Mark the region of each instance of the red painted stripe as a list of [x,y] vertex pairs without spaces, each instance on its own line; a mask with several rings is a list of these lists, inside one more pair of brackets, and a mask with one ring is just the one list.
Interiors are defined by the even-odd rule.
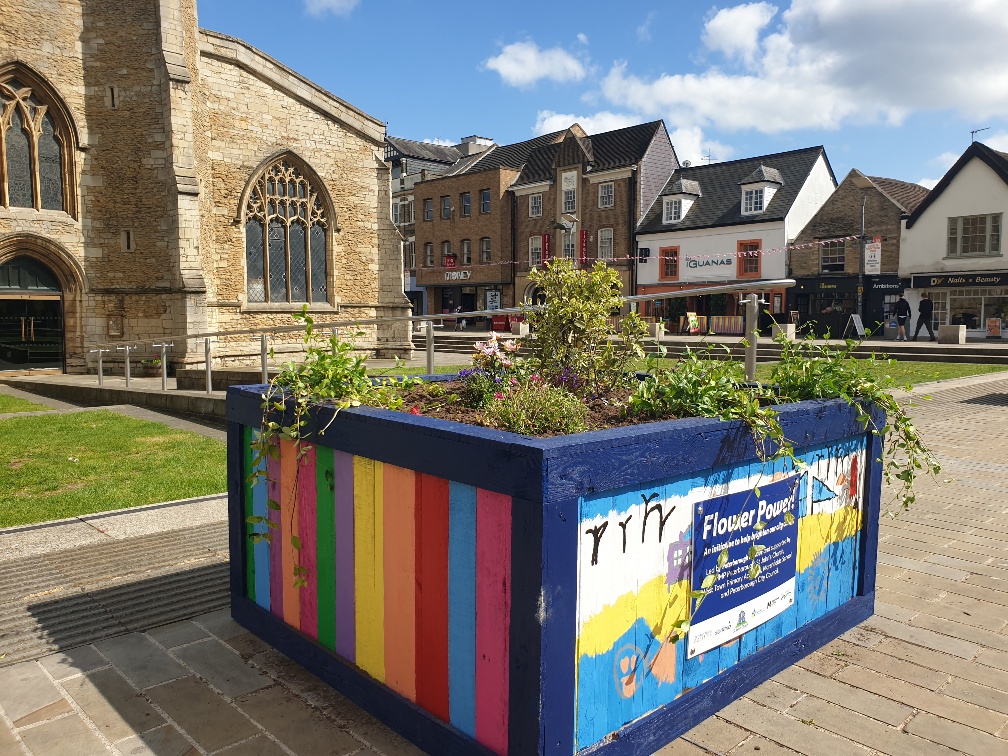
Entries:
[[417,474],[416,515],[417,548],[416,555],[417,596],[416,601],[416,704],[446,722],[450,721],[448,673],[448,559],[449,485],[447,480],[424,474]]
[[508,748],[509,686],[509,634],[511,591],[511,498],[505,495],[477,489],[476,604],[476,740],[494,752],[506,756]]
[[282,567],[282,545],[284,538],[284,529],[279,510],[272,507],[280,505],[280,484],[281,468],[279,460],[269,456],[267,460],[267,473],[268,477],[267,492],[268,500],[272,502],[267,511],[267,515],[270,521],[274,522],[278,526],[269,528],[270,538],[269,552],[270,570],[270,611],[279,618],[283,620],[283,595],[284,591]]
[[301,541],[300,564],[306,571],[306,585],[300,588],[300,630],[313,639],[318,640],[318,605],[316,543],[317,518],[316,513],[317,502],[316,485],[316,448],[313,444],[300,461],[298,467],[297,516]]

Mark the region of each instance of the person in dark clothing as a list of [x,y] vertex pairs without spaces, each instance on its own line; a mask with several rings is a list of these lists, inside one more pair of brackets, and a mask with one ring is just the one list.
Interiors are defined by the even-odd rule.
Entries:
[[901,293],[897,302],[894,308],[894,314],[896,317],[898,326],[897,341],[907,341],[906,324],[912,313],[911,307],[905,298],[905,294]]
[[918,318],[915,333],[912,340],[916,341],[921,328],[925,326],[930,336],[930,341],[936,341],[932,326],[932,319],[934,306],[927,292],[921,294],[921,299],[918,309]]

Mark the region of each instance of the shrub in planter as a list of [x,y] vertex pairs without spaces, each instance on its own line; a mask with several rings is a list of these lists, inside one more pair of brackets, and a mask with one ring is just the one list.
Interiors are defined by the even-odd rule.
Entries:
[[[560,294],[549,300],[528,364],[514,360],[508,347],[483,345],[473,368],[483,372],[462,384],[370,381],[348,345],[319,339],[306,315],[307,362],[288,369],[269,387],[235,387],[228,392],[233,616],[432,753],[650,753],[753,686],[872,614],[877,526],[883,474],[911,484],[915,471],[937,469],[902,409],[846,355],[795,348],[778,365],[772,388],[745,386],[737,366],[693,353],[671,367],[655,363],[643,382],[634,376],[634,323],[618,342],[596,326],[608,306],[579,309]],[[479,413],[486,428],[430,417],[428,413],[461,407]],[[557,435],[583,414],[618,427]],[[612,289],[581,281],[567,291],[608,295]],[[884,435],[903,458],[880,464]],[[553,270],[559,291],[565,278],[595,273]],[[569,326],[548,314],[552,305],[567,308]],[[587,354],[566,347],[593,333]],[[502,429],[551,433],[543,439]]]

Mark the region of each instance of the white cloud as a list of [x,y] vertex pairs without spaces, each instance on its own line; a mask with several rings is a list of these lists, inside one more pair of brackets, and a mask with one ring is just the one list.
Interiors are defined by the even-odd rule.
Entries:
[[995,150],[1008,152],[1008,132],[996,132],[986,138],[980,139],[983,143]]
[[680,163],[688,161],[694,166],[707,164],[707,156],[710,155],[710,162],[720,162],[730,159],[734,154],[734,150],[728,145],[705,138],[701,128],[693,126],[677,128],[670,133],[670,138]]
[[740,57],[750,62],[759,50],[759,35],[777,13],[777,7],[765,2],[757,2],[721,9],[709,16],[705,24],[702,40],[709,49],[722,53],[729,57]]
[[[845,124],[902,123],[912,112],[950,110],[975,120],[1008,116],[1008,61],[1003,42],[1008,33],[1008,14],[991,12],[1005,0],[963,0],[954,4],[937,0],[793,0],[773,31],[768,29],[774,7],[766,3],[751,3],[717,11],[706,23],[704,37],[706,47],[740,69],[712,66],[694,73],[663,73],[655,77],[636,75],[625,62],[614,64],[600,85],[610,110],[637,113],[645,117],[665,117],[671,128],[714,128],[725,131],[754,129],[768,134],[803,129],[835,129]],[[963,54],[963,40],[968,40],[969,54]]]
[[643,23],[637,27],[636,32],[638,40],[643,41],[651,41],[651,36],[650,27],[655,18],[656,15],[654,11],[648,13]]
[[640,123],[640,119],[636,116],[605,111],[600,112],[590,115],[578,115],[566,113],[559,113],[549,110],[538,112],[534,132],[539,135],[566,129],[576,122],[589,134],[595,134],[617,129]]
[[932,158],[928,161],[929,163],[947,171],[956,161],[960,157],[961,153],[946,151]]
[[589,40],[586,34],[582,33],[578,33],[577,38],[578,42],[583,45],[589,45]]
[[928,189],[933,189],[936,184],[941,180],[939,179],[921,178],[916,183]]
[[587,72],[582,62],[564,49],[558,47],[542,50],[532,41],[514,43],[504,46],[500,54],[485,61],[484,66],[497,72],[505,83],[511,86],[522,88],[530,86],[542,79],[549,79],[559,83],[582,80]]
[[331,13],[335,15],[347,15],[359,4],[359,0],[304,0],[306,10],[310,15],[317,16],[321,16],[327,13]]

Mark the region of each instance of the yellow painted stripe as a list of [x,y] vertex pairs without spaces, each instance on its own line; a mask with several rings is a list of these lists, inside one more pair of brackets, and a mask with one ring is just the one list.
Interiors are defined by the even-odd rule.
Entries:
[[859,510],[853,507],[842,507],[835,512],[807,515],[799,519],[799,542],[797,572],[802,572],[808,568],[816,558],[829,544],[841,541],[858,533],[861,527],[861,515]]
[[384,572],[383,563],[383,475],[382,464],[366,458],[353,456],[354,482],[354,531],[356,654],[356,664],[379,682],[384,682]]
[[577,655],[598,655],[612,649],[616,642],[640,617],[645,620],[656,637],[664,639],[671,631],[674,624],[687,616],[687,599],[689,587],[687,581],[680,581],[671,587],[666,584],[666,575],[659,575],[641,586],[639,592],[630,592],[619,597],[614,604],[608,605],[585,623],[577,642]]

